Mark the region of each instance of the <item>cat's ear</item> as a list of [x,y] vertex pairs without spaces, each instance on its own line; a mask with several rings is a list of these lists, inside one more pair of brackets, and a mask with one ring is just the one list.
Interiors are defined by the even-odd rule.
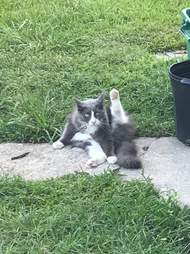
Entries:
[[104,102],[105,94],[103,93],[99,95],[97,99],[97,104],[98,108],[103,109],[104,105]]
[[104,103],[105,93],[100,94],[97,99],[97,100],[99,104],[103,104]]
[[83,109],[83,105],[81,101],[79,100],[81,99],[75,98],[75,102],[77,107],[79,111]]
[[81,103],[80,99],[76,97],[75,96],[74,100],[77,105]]

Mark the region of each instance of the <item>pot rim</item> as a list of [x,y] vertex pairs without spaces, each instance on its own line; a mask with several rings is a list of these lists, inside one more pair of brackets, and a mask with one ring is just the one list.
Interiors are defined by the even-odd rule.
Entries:
[[189,63],[189,73],[190,71],[190,60],[187,60],[177,63],[172,64],[169,68],[169,72],[170,78],[174,79],[178,81],[180,81],[186,77],[182,77],[177,75],[172,72],[172,69],[178,66],[183,64],[188,65]]

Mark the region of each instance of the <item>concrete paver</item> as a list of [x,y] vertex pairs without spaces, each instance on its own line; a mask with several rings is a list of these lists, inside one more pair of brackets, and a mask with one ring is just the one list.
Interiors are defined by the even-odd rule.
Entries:
[[[106,163],[105,163],[96,168],[90,168],[86,166],[87,156],[83,150],[75,148],[73,149],[67,147],[61,150],[53,150],[52,146],[48,144],[23,144],[8,143],[4,144],[0,144],[0,175],[7,175],[11,176],[15,175],[19,175],[26,179],[35,180],[62,176],[69,173],[73,173],[77,171],[83,171],[93,175],[102,173],[106,170],[111,170],[118,169],[118,165],[110,166]],[[118,172],[121,176],[123,180],[127,180],[151,178],[153,183],[164,193],[173,190],[177,192],[177,196],[182,204],[190,205],[190,147],[186,146],[173,137],[164,137],[160,138],[138,138],[136,141],[143,164],[143,169],[139,170],[121,169]],[[28,152],[30,153],[26,156],[12,161],[11,158],[22,154]]]

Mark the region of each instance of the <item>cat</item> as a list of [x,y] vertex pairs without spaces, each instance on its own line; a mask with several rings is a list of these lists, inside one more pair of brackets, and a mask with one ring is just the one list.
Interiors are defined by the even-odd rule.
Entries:
[[111,105],[107,109],[104,105],[104,95],[102,94],[94,99],[89,99],[82,101],[76,99],[74,110],[69,116],[63,132],[60,138],[55,142],[53,144],[54,149],[60,149],[68,145],[81,148],[85,150],[89,157],[89,159],[86,164],[91,167],[95,167],[103,163],[107,160],[108,164],[114,164],[116,163],[120,166],[126,168],[141,168],[141,162],[137,155],[137,150],[134,142],[135,132],[134,124],[128,114],[123,109],[120,99],[119,91],[113,88],[110,93],[110,99]]

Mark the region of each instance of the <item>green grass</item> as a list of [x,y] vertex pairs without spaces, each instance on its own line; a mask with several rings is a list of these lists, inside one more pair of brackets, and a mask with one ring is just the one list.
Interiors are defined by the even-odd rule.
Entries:
[[66,114],[70,111],[73,99],[76,95],[82,98],[93,96],[104,90],[108,92],[113,87],[118,88],[121,92],[122,101],[126,110],[133,114],[136,120],[139,134],[152,136],[173,135],[174,131],[173,101],[168,76],[168,68],[172,61],[155,60],[154,52],[184,48],[185,42],[178,31],[180,27],[180,13],[183,8],[188,6],[189,1],[160,0],[156,1],[148,0],[143,1],[137,0],[103,0],[53,0],[49,1],[39,0],[18,1],[14,0],[0,0],[0,109],[1,113],[0,124],[0,141],[25,141],[38,142],[51,141],[55,139],[63,125]]
[[[174,134],[173,100],[168,75],[168,66],[176,60],[168,61],[155,59],[155,52],[185,48],[185,42],[179,33],[181,9],[189,6],[189,0],[178,1],[126,0],[29,0],[25,1],[9,0],[0,0],[0,142],[11,141],[41,142],[54,140],[62,128],[66,115],[70,110],[74,96],[83,98],[97,95],[103,90],[107,92],[114,87],[120,89],[122,102],[126,110],[134,115],[140,135],[157,136]],[[0,253],[11,254],[37,253],[41,254],[58,253],[99,254],[105,253],[124,254],[190,254],[190,210],[186,208],[181,209],[173,197],[166,200],[161,198],[150,182],[131,182],[123,183],[115,176],[111,174],[93,177],[87,175],[67,176],[61,179],[36,182],[26,182],[20,179],[12,179],[0,178]]]
[[105,175],[93,177],[86,175],[74,175],[67,176],[61,179],[38,182],[26,182],[20,179],[0,179],[0,229],[1,253],[6,254],[12,253],[17,254],[35,254],[58,253],[100,254],[104,253],[127,254],[185,254],[190,253],[190,210],[186,208],[180,209],[174,198],[169,198],[167,201],[160,197],[150,182],[127,182],[123,183],[115,176],[111,174],[103,174]]

